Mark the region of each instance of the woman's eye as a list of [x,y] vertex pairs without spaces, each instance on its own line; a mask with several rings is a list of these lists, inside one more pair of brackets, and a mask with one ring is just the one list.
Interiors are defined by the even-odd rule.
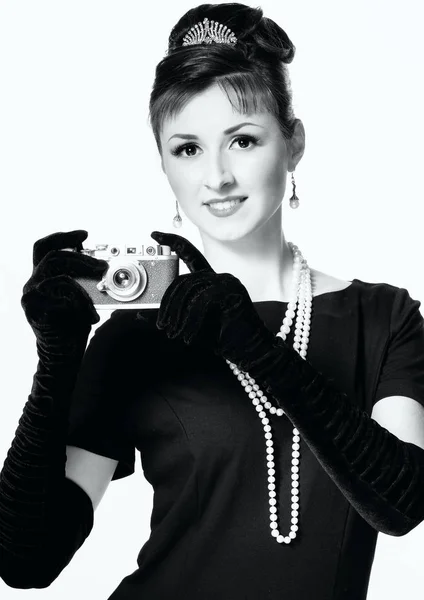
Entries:
[[[244,149],[248,149],[252,146],[248,144],[256,145],[259,140],[256,136],[250,135],[241,135],[236,137],[233,141],[233,143],[243,143],[239,148]],[[198,147],[194,144],[184,144],[177,147],[171,151],[172,155],[179,157],[184,151],[184,156],[188,158],[197,154],[190,152]]]
[[[170,152],[175,156],[180,156],[182,152],[186,151],[186,150],[191,148],[195,148],[197,147],[193,144],[186,144],[178,146],[173,150]],[[193,156],[193,154],[192,154],[188,156]]]
[[[254,136],[248,135],[241,135],[243,136],[239,136],[233,141],[237,142],[241,142],[242,141],[244,145],[247,142],[253,142],[255,146],[256,145],[258,141],[258,138]],[[244,147],[246,146],[241,146]]]

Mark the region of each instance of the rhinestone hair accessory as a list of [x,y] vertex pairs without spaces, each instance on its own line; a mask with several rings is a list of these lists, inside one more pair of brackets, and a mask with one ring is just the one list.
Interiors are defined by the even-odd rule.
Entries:
[[210,44],[214,42],[220,44],[226,44],[234,46],[237,42],[237,38],[233,32],[226,26],[213,20],[209,22],[209,18],[204,18],[202,23],[200,20],[198,23],[191,27],[187,34],[184,36],[182,46],[192,45],[205,43],[206,44]]

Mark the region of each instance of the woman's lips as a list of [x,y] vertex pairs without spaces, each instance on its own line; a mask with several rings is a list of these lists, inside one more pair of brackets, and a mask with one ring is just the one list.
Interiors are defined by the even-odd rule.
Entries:
[[233,214],[239,210],[244,203],[247,198],[237,201],[234,205],[227,209],[222,209],[214,208],[214,204],[208,205],[206,205],[209,211],[210,212],[215,216],[220,217],[224,217],[229,216]]

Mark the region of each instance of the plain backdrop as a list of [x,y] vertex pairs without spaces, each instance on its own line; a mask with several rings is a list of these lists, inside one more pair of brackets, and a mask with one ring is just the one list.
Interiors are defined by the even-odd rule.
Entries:
[[[33,242],[53,232],[86,229],[89,233],[86,248],[98,243],[152,243],[151,230],[174,232],[175,201],[163,171],[147,118],[148,102],[156,65],[163,57],[171,28],[194,3],[186,1],[160,2],[93,0],[12,0],[0,2],[0,166],[1,238],[0,267],[1,370],[0,465],[4,462],[30,389],[37,361],[34,337],[20,305],[22,287],[31,274]],[[355,0],[299,0],[295,2],[263,1],[259,6],[285,29],[298,50],[289,68],[296,116],[302,119],[306,130],[306,151],[295,172],[300,208],[292,211],[287,204],[292,188],[288,177],[282,224],[287,238],[298,245],[311,266],[339,278],[388,283],[406,288],[414,299],[424,300],[423,253],[423,155],[424,121],[422,6],[421,1]],[[1,600],[88,598],[106,600],[124,577],[136,569],[136,555],[149,536],[152,489],[143,476],[137,452],[135,475],[111,484],[95,514],[94,530],[65,570],[47,590],[14,590],[0,581]],[[402,594],[413,600],[423,598],[424,525],[401,538],[379,535],[368,600],[397,600]],[[199,233],[180,210],[184,225],[178,232],[202,249]],[[111,313],[103,313],[99,326]],[[180,263],[180,274],[189,271]]]

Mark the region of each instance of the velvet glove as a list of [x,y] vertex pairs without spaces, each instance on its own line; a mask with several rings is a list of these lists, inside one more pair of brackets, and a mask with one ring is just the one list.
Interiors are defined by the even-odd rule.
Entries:
[[188,266],[190,273],[177,276],[166,290],[162,298],[156,324],[171,339],[182,339],[187,345],[198,342],[204,344],[217,355],[230,361],[253,378],[263,391],[271,395],[289,418],[324,469],[350,503],[369,525],[378,531],[395,536],[405,535],[424,520],[424,450],[415,444],[403,441],[383,427],[332,385],[331,381],[304,359],[280,337],[273,334],[258,315],[246,289],[238,279],[229,273],[216,274],[203,255],[186,239],[177,235],[154,231],[151,235],[158,243],[168,245]]
[[[33,273],[23,288],[21,303],[28,321],[36,337],[38,363],[31,391],[0,474],[0,576],[8,586],[18,588],[45,588],[54,580],[68,563],[89,534],[93,526],[93,506],[89,497],[81,487],[65,477],[67,428],[70,399],[92,325],[100,320],[88,293],[72,277],[100,277],[109,263],[79,253],[88,234],[83,229],[64,233],[56,233],[36,241],[33,248]],[[67,251],[60,248],[74,249],[78,252]]]

